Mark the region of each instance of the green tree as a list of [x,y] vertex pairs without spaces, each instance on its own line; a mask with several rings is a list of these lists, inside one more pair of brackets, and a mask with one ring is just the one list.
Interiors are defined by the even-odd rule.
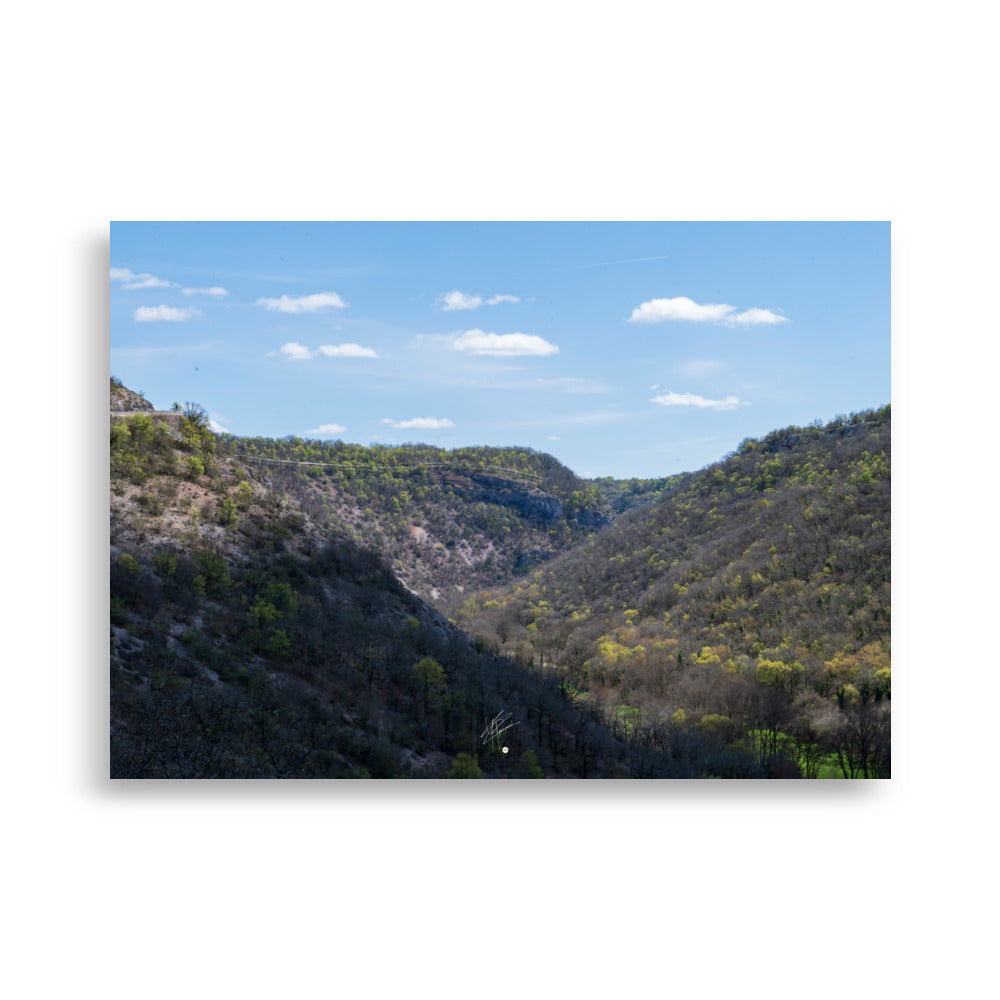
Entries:
[[284,630],[278,629],[271,634],[266,647],[269,654],[279,659],[286,659],[291,655],[292,645],[290,638]]
[[217,502],[217,517],[218,523],[224,526],[230,526],[236,523],[236,503],[230,496],[224,496]]
[[432,657],[425,657],[415,663],[412,669],[413,676],[420,682],[423,694],[423,704],[425,713],[431,709],[438,706],[446,684],[446,674],[441,664]]
[[471,753],[463,752],[457,755],[448,776],[450,778],[481,778],[483,773],[475,757]]
[[514,773],[517,778],[541,779],[544,778],[544,773],[539,763],[537,756],[534,751],[530,749],[526,749],[521,755]]
[[122,553],[117,560],[118,564],[129,574],[133,576],[137,575],[141,573],[141,565],[130,553]]

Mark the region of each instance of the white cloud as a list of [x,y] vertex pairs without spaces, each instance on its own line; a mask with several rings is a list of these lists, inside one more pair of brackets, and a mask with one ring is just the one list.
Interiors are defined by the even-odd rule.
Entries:
[[547,439],[551,441],[558,441],[562,439],[557,435],[549,435]]
[[666,406],[693,406],[699,408],[707,408],[719,410],[731,410],[741,406],[747,406],[751,404],[739,400],[737,396],[729,396],[721,400],[715,400],[691,393],[678,393],[671,391],[654,397],[649,401]]
[[307,435],[335,436],[339,435],[346,431],[347,427],[334,423],[322,424],[319,427],[306,431]]
[[475,355],[486,355],[510,357],[527,355],[532,356],[543,356],[557,353],[560,348],[538,336],[520,333],[498,335],[494,333],[488,333],[478,329],[474,329],[465,332],[454,340],[453,345],[456,350],[467,351]]
[[789,321],[787,317],[776,314],[769,310],[757,308],[752,308],[741,313],[731,318],[731,322],[740,325],[771,325]]
[[[316,350],[311,349],[297,342],[290,342],[283,345],[279,350],[292,360],[310,360],[321,354],[327,357],[356,357],[377,358],[378,354],[372,349],[352,343],[337,345],[322,345]],[[274,356],[276,352],[269,352],[267,356]]]
[[737,308],[731,305],[719,304],[700,305],[685,296],[673,298],[654,299],[643,303],[634,309],[629,321],[636,323],[656,323],[670,321],[705,322],[722,322]]
[[380,422],[388,424],[397,429],[413,429],[430,430],[455,427],[454,421],[446,418],[420,417],[402,421],[394,421],[390,418],[383,418]]
[[670,321],[689,322],[708,322],[731,326],[736,325],[744,326],[769,325],[786,322],[787,318],[765,309],[753,308],[737,313],[737,307],[726,304],[699,304],[684,296],[650,300],[633,309],[629,322],[638,323],[657,323]]
[[162,288],[171,287],[172,282],[159,278],[147,273],[136,274],[127,268],[112,268],[110,270],[110,279],[123,282],[123,288],[128,289]]
[[[481,307],[484,302],[481,296],[467,294],[456,290],[446,294],[440,299],[442,311],[472,310]],[[503,303],[516,303],[520,301],[519,297],[507,294],[495,294],[484,303],[492,306]]]
[[314,353],[308,348],[296,342],[290,342],[283,345],[279,350],[291,360],[308,360],[314,357]]
[[209,417],[208,425],[210,430],[218,434],[229,434],[229,429],[223,425],[231,421],[219,414],[211,413]]
[[441,307],[443,311],[450,311],[474,309],[481,307],[483,301],[481,297],[477,295],[468,295],[457,290],[448,293],[443,296],[441,300],[444,304]]
[[271,298],[259,298],[256,304],[265,306],[268,310],[292,314],[313,313],[330,308],[347,308],[345,304],[338,294],[331,292],[324,292],[294,298],[283,294],[279,299]]
[[182,293],[187,296],[196,295],[204,295],[214,297],[221,297],[226,296],[230,293],[226,289],[220,286],[214,286],[207,288],[182,288]]
[[196,309],[181,309],[164,305],[152,307],[141,307],[135,310],[133,314],[134,321],[140,322],[165,321],[182,322],[202,314]]
[[129,289],[161,288],[172,287],[173,282],[161,279],[149,274],[143,274],[138,276],[136,281],[124,284],[122,288]]
[[353,343],[348,343],[337,345],[321,345],[318,349],[320,353],[328,357],[378,358],[378,355],[374,349],[366,347]]

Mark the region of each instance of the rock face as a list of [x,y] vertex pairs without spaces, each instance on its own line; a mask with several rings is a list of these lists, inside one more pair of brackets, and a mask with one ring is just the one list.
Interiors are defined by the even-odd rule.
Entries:
[[111,412],[146,411],[153,412],[154,408],[152,404],[137,393],[123,386],[112,381],[110,387],[110,401],[109,408]]
[[479,488],[473,489],[454,489],[457,494],[471,500],[502,505],[514,508],[522,517],[550,523],[563,515],[563,505],[560,500],[540,492],[515,481],[477,474],[467,476]]
[[591,509],[579,509],[575,515],[575,521],[579,526],[600,529],[612,523],[611,520],[599,512]]
[[518,557],[514,569],[516,573],[524,573],[553,557],[554,553],[552,551],[539,549],[533,549],[521,553]]
[[591,509],[580,509],[568,515],[561,500],[521,482],[483,475],[470,474],[466,480],[474,484],[473,488],[452,483],[452,491],[457,495],[469,500],[502,505],[514,509],[522,518],[542,524],[549,524],[565,516],[571,517],[579,527],[600,529],[612,523],[610,519],[599,512]]

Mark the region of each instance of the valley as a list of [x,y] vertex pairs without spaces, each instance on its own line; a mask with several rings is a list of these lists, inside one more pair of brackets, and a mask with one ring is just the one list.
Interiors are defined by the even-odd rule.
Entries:
[[[735,453],[700,471],[650,480],[583,480],[550,455],[522,447],[440,449],[423,444],[366,446],[298,438],[240,438],[212,432],[200,406],[164,415],[113,379],[111,387],[111,558],[112,774],[118,777],[408,777],[691,778],[888,777],[890,773],[890,407],[746,440]],[[512,722],[503,745],[488,737],[491,724],[504,717]]]

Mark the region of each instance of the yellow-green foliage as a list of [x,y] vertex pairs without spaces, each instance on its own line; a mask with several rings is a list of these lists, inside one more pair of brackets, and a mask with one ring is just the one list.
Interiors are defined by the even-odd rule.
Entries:
[[141,566],[134,556],[128,553],[122,553],[118,558],[117,562],[125,571],[131,575],[138,575],[141,571]]
[[790,663],[762,658],[757,661],[755,672],[755,678],[757,682],[767,687],[790,689],[805,671],[802,664],[797,661]]
[[722,662],[721,656],[729,652],[726,646],[714,648],[705,645],[695,657],[693,661],[699,664],[716,665],[720,665]]
[[712,713],[702,716],[698,723],[698,727],[704,731],[723,738],[729,734],[733,727],[732,721],[729,717],[719,714]]
[[891,670],[888,666],[876,671],[874,676],[877,684],[886,696],[891,696]]
[[861,701],[859,689],[854,685],[849,683],[840,688],[838,693],[846,705],[853,706],[858,704]]

